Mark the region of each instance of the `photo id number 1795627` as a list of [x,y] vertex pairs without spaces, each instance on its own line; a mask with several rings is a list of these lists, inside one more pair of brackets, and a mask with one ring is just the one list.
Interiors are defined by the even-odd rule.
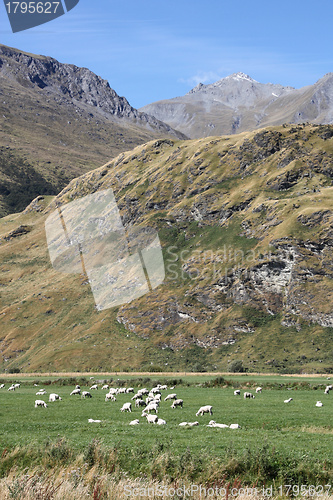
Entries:
[[7,10],[8,14],[55,14],[60,6],[60,2],[39,2],[31,1],[27,2],[23,1],[9,1],[6,5]]

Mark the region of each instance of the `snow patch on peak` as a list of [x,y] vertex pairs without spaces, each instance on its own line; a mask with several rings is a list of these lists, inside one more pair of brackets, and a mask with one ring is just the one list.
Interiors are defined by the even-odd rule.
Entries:
[[251,82],[255,82],[257,81],[253,79],[248,75],[242,72],[239,72],[235,73],[226,77],[225,79],[232,79],[240,81],[241,80],[246,80]]

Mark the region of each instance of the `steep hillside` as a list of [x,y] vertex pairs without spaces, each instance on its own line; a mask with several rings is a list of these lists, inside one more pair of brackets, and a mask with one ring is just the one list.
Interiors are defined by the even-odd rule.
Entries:
[[[26,202],[26,197],[17,195],[26,188],[26,175],[20,183],[20,171],[30,171],[29,176],[38,180],[39,189],[34,189],[35,183],[30,183],[29,195],[31,200],[40,193],[56,194],[73,178],[98,166],[124,151],[155,138],[164,137],[173,137],[184,138],[184,136],[154,118],[132,108],[126,99],[117,95],[107,82],[87,69],[61,63],[49,57],[33,55],[0,44],[0,216],[13,211],[19,211]],[[9,168],[13,174],[8,178]],[[17,205],[13,204],[13,200],[17,200]]]
[[269,83],[263,84],[242,73],[236,73],[211,84],[207,85],[199,84],[184,96],[160,101],[144,106],[141,110],[154,115],[192,138],[206,137],[211,135],[232,134],[285,123],[301,123],[308,122],[320,124],[333,124],[333,73],[329,73],[313,85],[297,89]]
[[[7,217],[0,221],[1,302],[0,306],[2,369],[17,367],[25,371],[40,370],[99,370],[144,369],[227,370],[233,361],[243,361],[243,366],[250,371],[308,372],[333,370],[333,270],[332,261],[333,239],[333,126],[298,125],[269,128],[244,134],[187,141],[164,140],[152,141],[120,155],[109,163],[72,181],[54,200],[38,199],[21,214]],[[46,244],[44,225],[46,217],[58,206],[106,188],[112,188],[125,226],[152,227],[158,231],[163,249],[166,274],[163,284],[143,297],[121,307],[97,311],[86,275],[63,275],[51,267]]]

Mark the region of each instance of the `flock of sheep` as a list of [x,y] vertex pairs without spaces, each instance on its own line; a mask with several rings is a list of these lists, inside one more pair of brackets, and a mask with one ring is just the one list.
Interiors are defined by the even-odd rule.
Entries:
[[[159,425],[165,425],[167,421],[158,417],[158,413],[162,399],[162,392],[168,389],[167,385],[158,384],[150,390],[144,388],[140,389],[135,393],[134,388],[111,388],[107,385],[103,385],[101,389],[107,391],[105,398],[105,402],[112,401],[117,401],[116,395],[125,394],[134,394],[131,398],[131,402],[125,402],[120,409],[121,412],[132,412],[132,403],[137,408],[142,408],[141,417],[146,419],[147,422]],[[177,393],[171,393],[164,397],[164,402],[172,401],[171,408],[175,409],[179,407],[183,408],[184,401],[177,397]],[[83,398],[92,398],[91,392],[87,391],[82,391],[78,384],[70,394],[70,396],[80,395]],[[229,425],[217,423],[212,419],[207,426],[212,427],[237,429],[240,428],[239,424],[233,424]],[[196,414],[197,417],[206,414],[213,415],[212,405],[206,405],[200,407]],[[62,399],[57,393],[50,393],[48,401],[51,402],[61,401]],[[48,408],[47,403],[41,399],[35,399],[35,408],[40,407]],[[190,427],[199,425],[198,421],[192,422],[180,422],[179,426],[184,427],[188,426]],[[250,392],[245,391],[243,394],[244,399],[253,399],[256,397]],[[7,391],[14,391],[20,387],[20,383],[10,385]],[[46,389],[41,389],[36,392],[36,396],[46,396]],[[324,392],[327,395],[333,389],[333,385],[327,385]],[[132,426],[140,424],[140,420],[136,419],[129,422]],[[98,384],[94,384],[90,387],[90,391],[94,390],[98,390]],[[234,391],[234,396],[240,396],[242,392],[238,389]],[[255,392],[257,394],[262,392],[262,387],[257,387]],[[287,398],[283,403],[290,403],[294,398]],[[321,401],[317,401],[316,407],[322,407],[323,405]],[[102,420],[88,419],[88,422],[100,422]],[[5,384],[0,384],[0,389],[4,388]]]

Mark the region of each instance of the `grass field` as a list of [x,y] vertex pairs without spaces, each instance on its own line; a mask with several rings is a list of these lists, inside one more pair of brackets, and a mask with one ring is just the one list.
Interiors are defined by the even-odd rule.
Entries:
[[[90,470],[112,477],[118,481],[128,480],[167,481],[170,485],[179,480],[212,485],[222,484],[261,485],[305,484],[322,485],[332,484],[333,475],[333,395],[324,395],[324,386],[329,383],[325,377],[233,376],[218,377],[193,375],[168,380],[164,377],[100,377],[96,375],[94,380],[89,377],[64,378],[48,377],[17,377],[22,386],[14,392],[8,392],[8,378],[1,380],[7,384],[0,391],[0,414],[2,430],[0,440],[0,477],[8,477],[15,470],[17,474],[27,470],[44,471],[57,475],[62,467],[71,478],[76,477],[76,487],[86,481]],[[114,387],[127,386],[152,388],[157,381],[175,386],[173,390],[162,391],[162,399],[158,415],[168,423],[162,426],[150,425],[141,416],[141,411],[132,405],[132,413],[119,412],[122,404],[131,400],[132,394],[118,394],[116,402],[105,402],[106,391],[100,388],[105,379]],[[99,390],[91,391],[92,399],[69,395],[76,383],[80,383],[82,390],[87,390],[94,381],[99,381]],[[253,392],[259,383],[264,391],[251,400],[233,395],[234,387]],[[184,402],[184,409],[171,409],[171,401],[164,402],[164,396],[174,391]],[[242,428],[235,430],[206,427],[211,419],[226,424],[238,423]],[[213,415],[194,416],[201,405],[213,405]],[[49,404],[48,396],[52,391],[62,396],[62,401]],[[199,426],[188,428],[178,427],[181,421],[199,421]],[[34,408],[34,399],[42,399],[47,402],[48,408]],[[47,390],[46,396],[35,396],[41,386]],[[139,426],[129,426],[129,421],[140,418]],[[323,408],[315,407],[316,400],[323,401]],[[101,420],[101,423],[88,423],[89,418]],[[284,404],[284,400],[293,397],[291,404]],[[95,498],[111,498],[102,494]]]

